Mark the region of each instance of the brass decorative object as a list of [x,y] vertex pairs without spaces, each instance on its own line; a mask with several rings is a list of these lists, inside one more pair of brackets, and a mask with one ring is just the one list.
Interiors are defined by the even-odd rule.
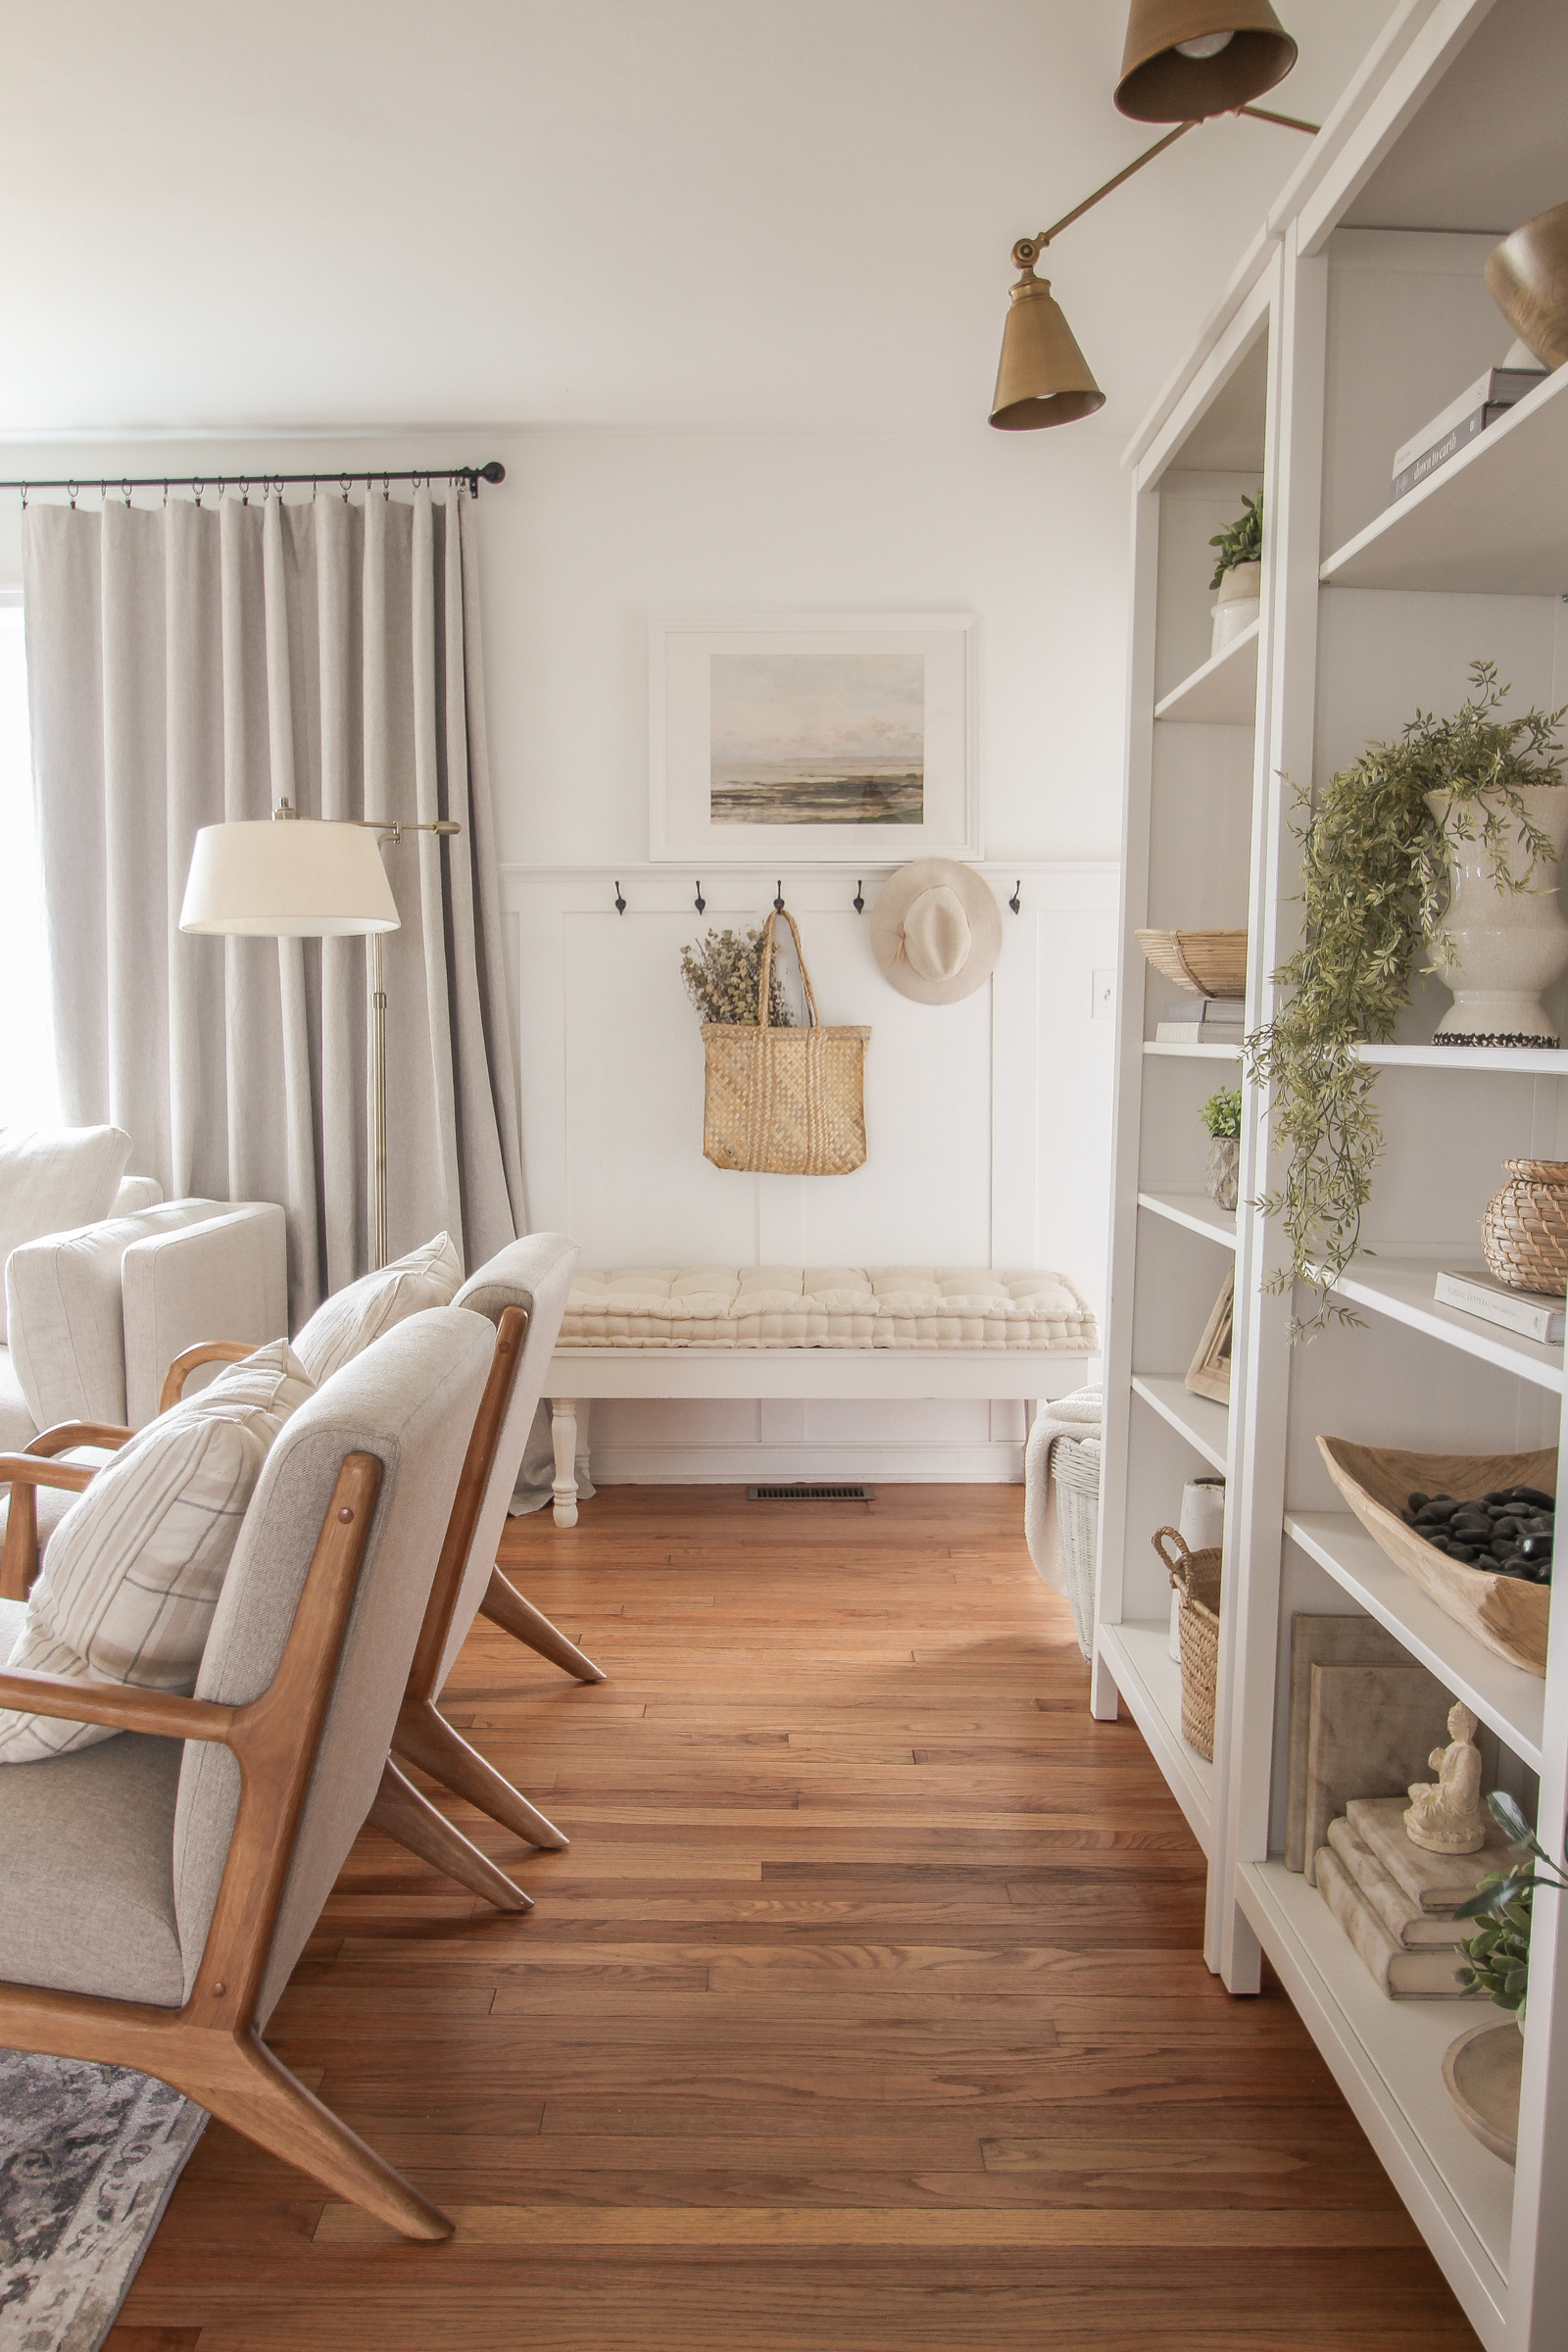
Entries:
[[1297,60],[1296,44],[1265,0],[1132,0],[1116,91],[1116,111],[1140,122],[1195,122],[1213,115],[1234,114],[1285,78]]
[[1512,232],[1489,257],[1484,271],[1489,291],[1521,341],[1546,368],[1554,369],[1568,361],[1568,203],[1560,204],[1539,215]]
[[1033,265],[1043,247],[1041,240],[1022,238],[1014,246],[1011,259],[1022,273],[1011,288],[990,421],[1002,430],[1028,430],[1074,420],[1102,408],[1105,400],[1047,281],[1035,275]]

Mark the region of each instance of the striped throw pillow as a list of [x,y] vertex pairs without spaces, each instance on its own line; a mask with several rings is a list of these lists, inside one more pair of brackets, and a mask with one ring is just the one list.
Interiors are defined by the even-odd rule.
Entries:
[[[224,1372],[202,1393],[156,1418],[113,1457],[58,1524],[7,1663],[11,1668],[185,1693],[193,1690],[216,1605],[262,1465],[288,1416],[314,1393],[314,1385],[286,1341],[279,1339]],[[108,1727],[0,1709],[0,1764],[37,1761],[115,1737]]]
[[309,1377],[318,1386],[393,1325],[417,1312],[451,1303],[464,1279],[462,1261],[451,1236],[444,1232],[386,1267],[367,1275],[326,1299],[298,1334],[293,1346]]

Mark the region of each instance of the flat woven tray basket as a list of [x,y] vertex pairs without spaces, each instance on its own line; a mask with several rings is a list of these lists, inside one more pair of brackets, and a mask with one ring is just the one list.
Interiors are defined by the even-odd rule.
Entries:
[[1244,930],[1139,930],[1135,934],[1148,961],[1177,987],[1209,998],[1237,999],[1245,997],[1249,934]]
[[[1177,1529],[1166,1525],[1155,1532],[1152,1542],[1180,1596],[1179,1625],[1182,1696],[1182,1730],[1184,1739],[1204,1761],[1213,1761],[1222,1556],[1220,1547],[1192,1551]],[[1177,1554],[1173,1559],[1166,1539]]]

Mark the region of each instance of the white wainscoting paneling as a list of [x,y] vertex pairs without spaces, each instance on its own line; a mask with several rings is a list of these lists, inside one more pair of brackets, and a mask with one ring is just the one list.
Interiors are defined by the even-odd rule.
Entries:
[[[766,1263],[823,1265],[920,1263],[1060,1267],[1103,1313],[1114,1020],[1095,1016],[1093,973],[1116,962],[1116,868],[1108,863],[982,866],[1004,908],[1003,952],[993,980],[955,1006],[917,1006],[884,980],[869,947],[868,911],[890,869],[734,867],[701,876],[706,911],[695,909],[696,881],[667,867],[502,869],[503,898],[514,948],[522,1134],[530,1224],[572,1233],[588,1266]],[[679,976],[679,951],[711,927],[749,928],[762,921],[779,881],[802,933],[822,1019],[872,1026],[866,1063],[867,1164],[847,1178],[743,1176],[713,1168],[702,1155],[704,1058],[699,1024]],[[625,1399],[593,1406],[593,1474],[607,1482],[851,1477],[1016,1480],[1021,1477],[1025,1410],[1015,1402],[833,1403]],[[866,915],[852,907],[858,880],[863,884]],[[1016,882],[1023,911],[1006,908]],[[791,955],[786,979],[799,1004]]]

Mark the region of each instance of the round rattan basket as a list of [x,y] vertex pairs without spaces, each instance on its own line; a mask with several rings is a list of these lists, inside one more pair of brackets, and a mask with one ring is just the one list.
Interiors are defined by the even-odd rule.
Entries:
[[[1179,1626],[1183,1738],[1202,1759],[1213,1761],[1222,1556],[1219,1546],[1192,1551],[1177,1529],[1166,1525],[1155,1532],[1152,1542],[1180,1596]],[[1176,1548],[1175,1559],[1166,1547],[1165,1539]]]
[[1510,1158],[1502,1163],[1507,1179],[1489,1202],[1482,1224],[1483,1251],[1489,1268],[1499,1281],[1517,1289],[1560,1297],[1568,1293],[1568,1162]]
[[1178,987],[1210,998],[1238,999],[1246,995],[1248,933],[1244,930],[1162,930],[1141,929],[1135,934],[1149,963]]

